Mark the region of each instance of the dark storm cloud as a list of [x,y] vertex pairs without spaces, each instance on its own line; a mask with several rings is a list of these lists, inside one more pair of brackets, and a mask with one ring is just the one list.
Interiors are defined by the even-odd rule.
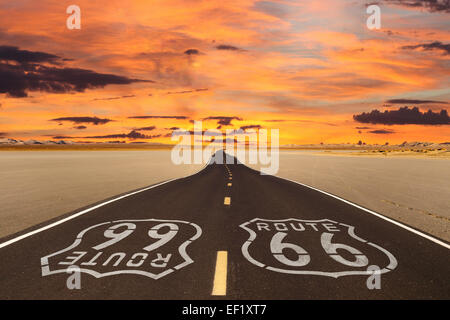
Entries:
[[249,129],[260,129],[263,127],[260,125],[247,125],[245,126],[241,126],[240,129],[245,131]]
[[228,45],[219,45],[215,47],[217,48],[216,49],[220,50],[237,51],[242,50],[239,48],[234,46]]
[[98,136],[85,136],[81,137],[75,136],[54,136],[53,139],[77,139],[81,138],[86,139],[104,139],[119,138],[138,139],[151,139],[160,137],[162,135],[146,135],[138,132],[134,130],[132,130],[132,131],[126,134],[121,133],[119,134],[104,135]]
[[217,124],[221,126],[224,125],[226,126],[231,125],[232,120],[235,120],[242,121],[243,119],[239,117],[233,116],[234,117],[224,116],[213,116],[205,118],[202,120],[218,120],[217,123]]
[[156,126],[146,126],[148,127],[143,127],[133,129],[136,131],[151,131],[156,129]]
[[404,107],[397,110],[388,110],[381,112],[378,110],[373,110],[369,113],[364,113],[352,116],[354,120],[363,123],[381,124],[390,125],[398,124],[400,125],[409,124],[432,125],[443,125],[450,124],[450,118],[446,110],[442,110],[439,112],[433,112],[431,109],[426,112],[422,112],[416,107],[409,109],[408,107]]
[[198,55],[200,53],[199,50],[195,49],[189,49],[185,51],[184,54],[189,55]]
[[82,125],[80,126],[75,126],[74,129],[82,130],[87,128],[88,127]]
[[160,137],[162,135],[145,135],[134,130],[126,134],[117,134],[98,136],[90,136],[84,137],[82,138],[93,139],[101,139],[120,138],[139,139],[151,139]]
[[16,62],[20,64],[39,63],[45,62],[55,64],[59,64],[60,57],[55,55],[42,52],[36,52],[24,50],[20,50],[18,47],[10,46],[6,46],[2,45],[4,46],[0,46],[0,61],[12,61]]
[[102,88],[110,84],[114,84],[123,85],[138,82],[150,82],[147,81],[109,74],[102,74],[89,70],[73,68],[61,68],[49,67],[41,65],[11,65],[4,63],[0,63],[0,93],[6,93],[13,97],[28,97],[28,91],[41,91],[53,93],[83,92],[87,89]]
[[168,116],[162,115],[164,116],[132,116],[127,118],[132,119],[174,119],[179,120],[190,119],[186,116]]
[[393,4],[399,5],[412,8],[422,8],[427,10],[431,12],[450,12],[450,0],[383,0],[384,3]]
[[400,47],[403,49],[408,49],[412,50],[420,48],[427,51],[432,50],[442,50],[446,56],[447,55],[450,54],[450,44],[445,44],[441,42],[437,41],[434,42],[425,44],[409,45]]
[[392,104],[448,104],[448,103],[443,101],[429,100],[424,100],[406,99],[390,99],[392,100],[388,100],[385,102]]
[[392,130],[377,129],[377,130],[368,131],[368,133],[379,134],[392,134],[396,132]]
[[103,124],[105,124],[114,120],[104,118],[104,119],[96,117],[60,117],[62,118],[57,118],[49,120],[49,121],[62,122],[66,121],[76,123],[88,123],[96,125]]
[[[67,68],[56,66],[64,62],[57,56],[42,52],[36,52],[21,50],[15,47],[4,46],[0,46],[0,93],[5,93],[13,97],[27,97],[29,91],[37,91],[55,93],[84,92],[87,89],[102,88],[110,84],[124,85],[139,82],[152,82],[154,81],[136,79],[110,74],[102,74],[91,70],[76,68]],[[50,63],[52,66],[45,65]]]

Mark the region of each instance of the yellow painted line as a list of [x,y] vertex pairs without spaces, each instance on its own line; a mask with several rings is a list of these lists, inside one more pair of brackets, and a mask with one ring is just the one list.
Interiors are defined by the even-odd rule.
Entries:
[[230,205],[231,202],[231,198],[229,197],[225,197],[224,200],[224,205]]
[[212,295],[217,296],[224,296],[226,295],[227,283],[227,251],[218,251],[217,254],[214,281],[213,286]]
[[229,188],[230,187],[232,186],[232,183],[229,183],[227,184]]

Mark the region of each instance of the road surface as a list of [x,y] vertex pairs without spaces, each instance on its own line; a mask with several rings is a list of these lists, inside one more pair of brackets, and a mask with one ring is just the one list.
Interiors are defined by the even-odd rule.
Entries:
[[241,164],[210,164],[197,174],[157,185],[101,203],[4,239],[0,243],[0,299],[450,299],[450,253],[448,244],[340,199],[303,185],[272,176],[265,176]]

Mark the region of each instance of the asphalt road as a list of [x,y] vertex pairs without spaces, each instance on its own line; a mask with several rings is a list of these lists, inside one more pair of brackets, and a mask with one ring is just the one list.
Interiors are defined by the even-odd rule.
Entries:
[[82,210],[59,219],[36,227],[0,241],[0,299],[450,299],[450,253],[448,244],[430,239],[348,203],[302,185],[272,176],[265,176],[241,164],[211,164],[195,175],[161,184],[119,199],[99,204],[93,209]]

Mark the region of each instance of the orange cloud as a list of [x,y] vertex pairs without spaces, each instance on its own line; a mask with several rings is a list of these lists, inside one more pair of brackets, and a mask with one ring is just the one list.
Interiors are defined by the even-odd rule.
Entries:
[[[28,98],[14,98],[0,94],[0,131],[12,137],[44,139],[53,136],[110,136],[123,134],[123,140],[134,139],[128,135],[134,128],[156,126],[151,141],[170,142],[165,128],[191,126],[190,121],[216,116],[237,116],[243,120],[235,122],[236,127],[258,125],[268,128],[279,128],[282,143],[355,142],[362,137],[369,142],[399,141],[416,139],[448,140],[448,127],[426,128],[411,125],[393,129],[394,133],[358,133],[351,115],[383,106],[384,101],[396,98],[450,101],[448,63],[448,56],[437,50],[407,50],[403,48],[434,41],[449,43],[450,33],[446,27],[447,15],[421,12],[411,16],[409,8],[382,6],[382,30],[368,31],[365,27],[365,5],[336,0],[312,1],[267,1],[245,0],[220,1],[204,0],[169,0],[114,2],[81,0],[77,2],[82,11],[82,30],[66,30],[65,4],[55,0],[45,0],[38,2],[18,2],[13,5],[0,4],[0,45],[16,46],[23,50],[40,51],[61,57],[61,68],[77,68],[134,79],[150,80],[154,82],[134,82],[124,85],[112,84],[88,88],[82,92],[51,93],[45,90],[30,90]],[[82,134],[70,124],[59,125],[49,119],[82,116],[106,118],[116,120],[103,126],[86,126]],[[134,115],[181,115],[190,119],[129,119]],[[296,121],[267,122],[272,119]]]

